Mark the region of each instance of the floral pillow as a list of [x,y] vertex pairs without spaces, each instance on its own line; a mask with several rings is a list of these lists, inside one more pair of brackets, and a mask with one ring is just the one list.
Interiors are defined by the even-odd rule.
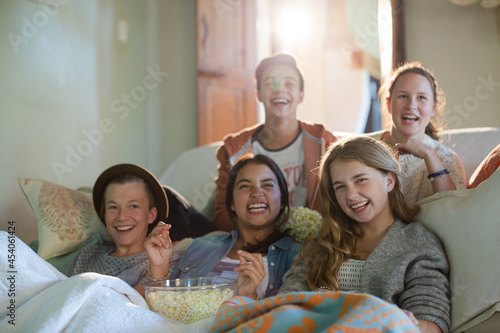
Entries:
[[110,241],[111,239],[104,225],[98,217],[94,209],[90,192],[79,190],[75,190],[43,180],[23,178],[18,177],[18,182],[32,209],[37,219],[38,229],[38,255],[44,259],[47,259],[69,253],[76,249],[90,237],[97,234],[101,235],[103,239]]

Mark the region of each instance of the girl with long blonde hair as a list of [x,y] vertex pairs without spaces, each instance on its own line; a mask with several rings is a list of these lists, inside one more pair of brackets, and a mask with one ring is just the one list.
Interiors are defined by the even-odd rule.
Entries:
[[423,332],[447,332],[450,324],[450,296],[448,278],[449,265],[439,240],[423,226],[413,221],[420,207],[407,204],[402,191],[400,181],[400,166],[391,149],[384,143],[368,137],[353,137],[338,141],[331,146],[321,160],[319,175],[320,182],[318,211],[323,215],[323,224],[318,234],[305,242],[293,268],[286,275],[279,293],[308,290],[328,290],[365,293],[379,297],[413,313],[421,325]]

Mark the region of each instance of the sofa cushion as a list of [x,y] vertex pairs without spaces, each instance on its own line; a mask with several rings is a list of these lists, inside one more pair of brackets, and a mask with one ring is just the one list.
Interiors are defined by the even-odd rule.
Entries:
[[38,228],[38,255],[44,259],[60,256],[72,252],[94,235],[99,234],[106,241],[112,240],[104,225],[98,217],[92,204],[91,194],[84,190],[75,190],[43,180],[17,177],[18,182],[36,217]]
[[416,220],[423,224],[440,238],[444,246],[450,265],[450,280],[452,311],[451,316],[452,322],[451,331],[461,331],[458,329],[474,326],[489,318],[494,313],[500,310],[500,257],[498,251],[500,244],[500,171],[497,171],[487,180],[482,183],[476,188],[458,191],[441,192],[433,195],[420,202],[422,208]]
[[178,192],[199,212],[211,221],[213,217],[213,209],[216,187],[215,180],[218,174],[217,168],[218,162],[215,154],[217,149],[222,142],[218,141],[210,144],[190,149],[186,151],[176,158],[159,179],[161,183],[169,186],[173,188]]

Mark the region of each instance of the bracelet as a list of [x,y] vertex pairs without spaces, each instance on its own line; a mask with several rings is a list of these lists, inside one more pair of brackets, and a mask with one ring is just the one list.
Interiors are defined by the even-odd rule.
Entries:
[[433,181],[438,177],[441,178],[441,176],[445,174],[449,174],[450,172],[446,169],[445,169],[429,174],[427,178],[432,182]]
[[160,279],[156,279],[151,277],[150,273],[148,273],[147,277],[150,282],[164,281],[169,279],[173,272],[173,269],[171,268],[169,268],[169,272],[168,273],[165,277]]

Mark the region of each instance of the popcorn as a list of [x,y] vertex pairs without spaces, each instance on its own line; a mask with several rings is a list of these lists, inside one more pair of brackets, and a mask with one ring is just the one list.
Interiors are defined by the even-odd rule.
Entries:
[[234,296],[234,290],[229,288],[222,289],[216,289],[178,292],[172,291],[158,291],[147,294],[146,299],[147,303],[153,311],[161,315],[186,324],[190,324],[209,317],[215,314],[223,302]]
[[291,208],[288,220],[281,224],[280,229],[283,231],[289,228],[291,238],[295,240],[298,243],[303,243],[304,240],[318,232],[321,227],[322,223],[322,217],[320,213],[314,210],[304,207],[295,207]]

